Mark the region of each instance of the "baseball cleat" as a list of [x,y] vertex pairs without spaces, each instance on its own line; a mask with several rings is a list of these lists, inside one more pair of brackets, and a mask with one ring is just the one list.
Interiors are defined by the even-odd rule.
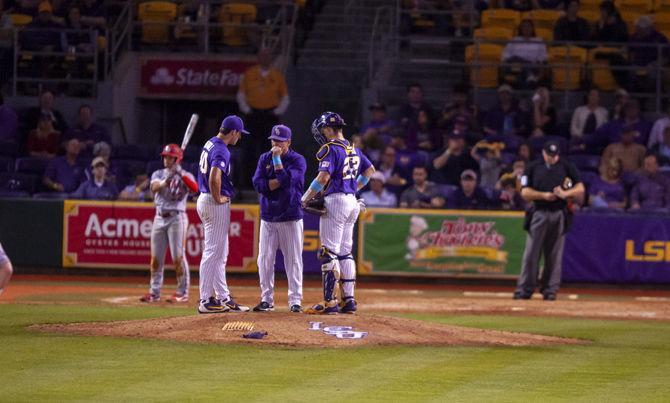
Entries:
[[351,298],[347,300],[340,306],[340,313],[347,314],[354,314],[357,310],[357,305],[356,301],[352,298]]
[[527,300],[531,299],[532,295],[532,293],[530,294],[526,294],[519,292],[515,292],[513,296],[514,301],[515,300],[519,300],[524,299],[522,300]]
[[147,303],[158,302],[160,301],[160,297],[161,296],[149,293],[140,298],[139,301],[142,302]]
[[265,312],[274,311],[274,306],[264,301],[261,301],[258,305],[253,308],[254,313],[255,312]]
[[330,315],[339,313],[339,309],[336,299],[331,301],[318,303],[309,308],[305,309],[305,313],[310,314],[328,314]]
[[211,296],[208,300],[200,300],[197,311],[201,314],[218,313],[228,312],[230,309],[229,307],[221,303],[221,301]]
[[290,308],[290,312],[295,313],[301,313],[303,312],[303,308],[298,304],[292,304]]
[[168,296],[167,302],[170,303],[181,303],[188,302],[189,298],[187,294],[178,294],[176,293],[169,297]]
[[223,304],[232,312],[247,312],[251,309],[250,308],[246,306],[240,305],[233,300],[232,297],[228,297],[230,298]]

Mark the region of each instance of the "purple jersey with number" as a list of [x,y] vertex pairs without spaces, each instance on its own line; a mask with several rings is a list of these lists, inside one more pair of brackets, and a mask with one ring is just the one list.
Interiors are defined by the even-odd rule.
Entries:
[[319,171],[327,171],[330,175],[330,180],[324,191],[324,195],[338,193],[355,194],[357,191],[357,179],[358,175],[366,171],[371,165],[367,157],[358,149],[350,145],[349,141],[343,140],[333,140],[322,146],[317,153],[317,158],[319,162]]
[[199,163],[198,184],[200,193],[210,193],[209,184],[211,169],[215,167],[221,169],[222,173],[221,178],[221,195],[227,196],[232,198],[235,194],[230,176],[231,172],[230,159],[230,153],[225,143],[216,136],[207,141],[202,150]]

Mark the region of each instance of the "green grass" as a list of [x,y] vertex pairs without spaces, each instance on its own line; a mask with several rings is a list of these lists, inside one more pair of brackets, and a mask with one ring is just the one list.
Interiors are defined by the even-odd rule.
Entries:
[[301,350],[194,344],[149,340],[83,337],[38,333],[25,329],[33,323],[46,323],[121,320],[192,314],[192,309],[178,309],[61,305],[13,305],[0,305],[0,401],[72,400],[127,401],[217,400],[222,401],[497,401],[501,402],[552,401],[631,401],[639,402],[668,401],[670,396],[670,323],[491,316],[459,316],[413,315],[407,317],[449,324],[493,329],[512,330],[594,340],[591,345],[542,348],[453,348],[404,347],[339,350],[309,349]]

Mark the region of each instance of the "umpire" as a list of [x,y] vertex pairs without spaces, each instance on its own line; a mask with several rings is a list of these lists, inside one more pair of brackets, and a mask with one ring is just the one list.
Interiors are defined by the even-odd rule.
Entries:
[[[527,167],[521,179],[521,196],[527,201],[532,203],[531,208],[526,213],[524,227],[528,232],[522,263],[522,269],[513,299],[530,299],[539,281],[544,300],[555,300],[561,281],[562,258],[565,234],[569,228],[572,213],[567,205],[572,199],[582,199],[585,190],[574,164],[560,158],[559,144],[554,141],[549,141],[544,144],[542,152],[542,160],[536,160]],[[544,253],[544,270],[539,278],[539,263],[541,253]]]

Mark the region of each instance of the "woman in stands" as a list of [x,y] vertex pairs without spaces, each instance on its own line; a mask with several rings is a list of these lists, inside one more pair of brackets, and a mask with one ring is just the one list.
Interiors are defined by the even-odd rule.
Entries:
[[34,157],[51,158],[55,157],[60,147],[61,133],[54,128],[51,115],[44,114],[40,116],[36,129],[32,129],[28,136],[27,146],[27,150],[30,156]]
[[543,64],[546,63],[548,58],[546,45],[542,39],[536,36],[533,22],[529,19],[523,19],[518,28],[518,36],[514,37],[505,47],[502,56],[502,62],[513,64],[503,69],[504,73],[503,77],[507,82],[528,88],[534,88],[542,77]]
[[624,209],[627,203],[627,197],[624,185],[621,178],[622,169],[621,168],[622,165],[620,160],[616,158],[612,158],[601,165],[601,176],[595,179],[589,187],[589,205],[594,208],[615,209]]
[[557,135],[559,134],[557,130],[557,116],[556,111],[551,102],[551,98],[549,90],[545,87],[539,87],[532,98],[533,110],[532,121],[531,123],[533,128],[532,135],[534,136]]

